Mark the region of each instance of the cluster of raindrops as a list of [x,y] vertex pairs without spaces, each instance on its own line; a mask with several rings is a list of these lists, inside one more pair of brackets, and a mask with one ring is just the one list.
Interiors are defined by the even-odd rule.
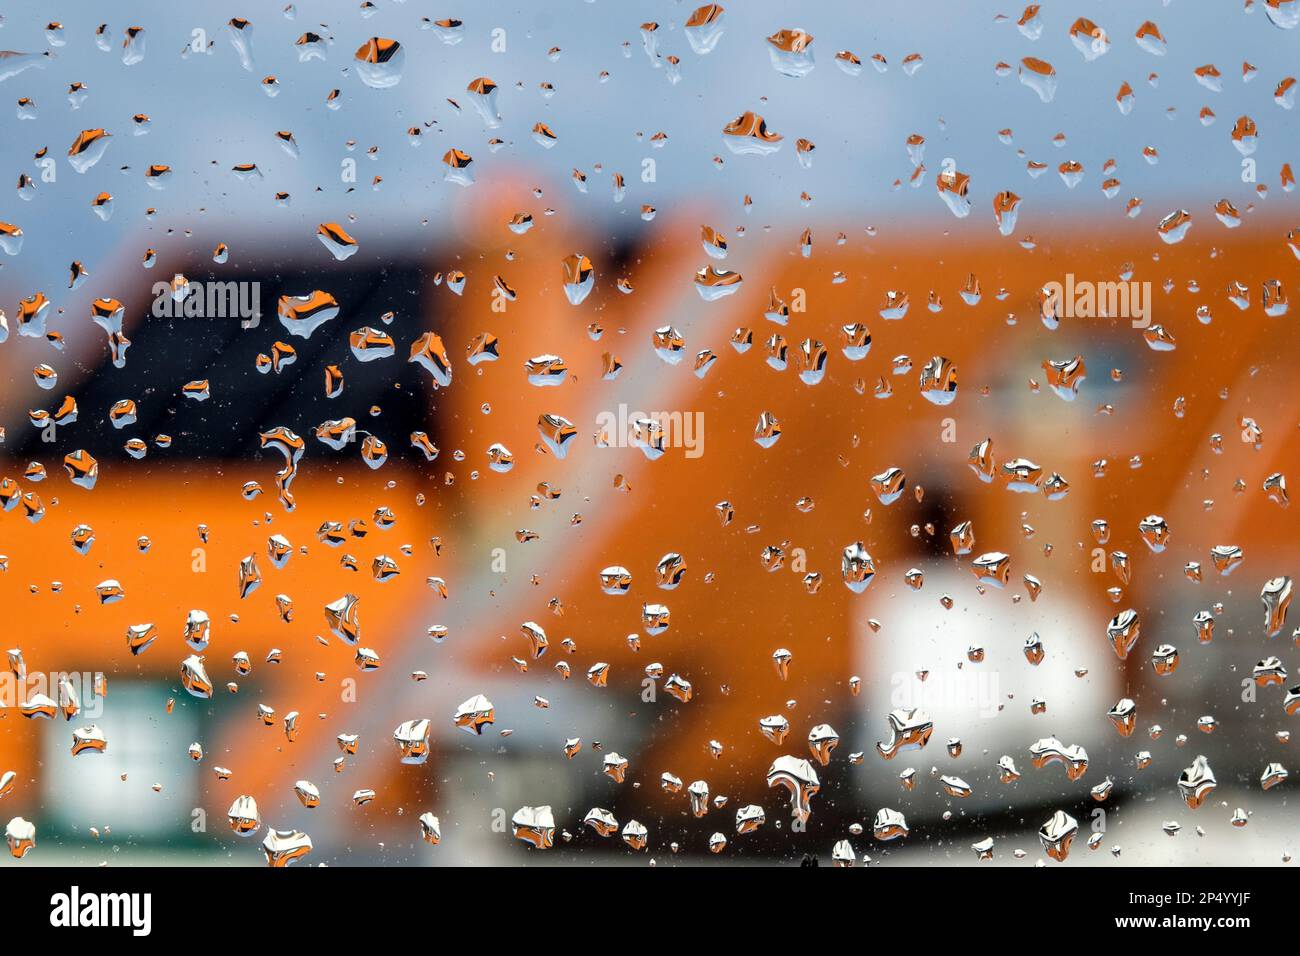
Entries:
[[[179,694],[161,703],[275,729],[281,755],[342,721],[319,757],[248,775],[240,748],[196,739],[184,753],[210,768],[231,836],[255,840],[272,868],[313,859],[308,810],[384,808],[421,852],[485,827],[504,853],[601,845],[660,859],[675,853],[821,855],[843,868],[960,838],[978,860],[1068,861],[1076,844],[1122,852],[1102,820],[1136,792],[1175,798],[1200,832],[1241,830],[1289,777],[1284,754],[1300,698],[1281,655],[1300,646],[1288,623],[1295,561],[1286,472],[1300,413],[1255,397],[1290,388],[1291,364],[1280,364],[1300,232],[1264,209],[1295,192],[1295,173],[1277,148],[1297,146],[1294,75],[1267,77],[1248,61],[1163,77],[1155,70],[1190,36],[1122,9],[1073,18],[1036,4],[994,17],[996,113],[1047,115],[1067,87],[1088,88],[1110,123],[1156,123],[1143,101],[1178,83],[1215,104],[1238,82],[1251,113],[1199,112],[1197,154],[1177,157],[1155,130],[1140,155],[1095,162],[1062,131],[1059,164],[1033,157],[1010,127],[986,132],[1009,151],[998,166],[941,158],[927,187],[927,151],[961,152],[942,119],[910,116],[872,128],[898,156],[887,189],[917,188],[916,242],[960,227],[972,253],[949,242],[942,263],[901,270],[872,249],[892,227],[841,222],[813,202],[813,174],[842,144],[809,138],[826,74],[867,103],[871,80],[907,82],[947,67],[923,49],[849,50],[868,30],[816,38],[773,7],[770,33],[747,36],[730,1],[639,24],[605,0],[586,15],[626,22],[627,42],[594,58],[590,80],[688,90],[711,57],[760,67],[777,98],[724,83],[672,108],[705,117],[709,139],[635,130],[637,148],[791,192],[808,219],[795,227],[729,225],[724,203],[747,218],[768,198],[713,179],[714,202],[682,203],[660,222],[655,177],[618,168],[571,126],[599,124],[601,137],[631,133],[619,104],[579,90],[583,122],[547,106],[567,94],[499,52],[542,35],[505,37],[476,17],[402,16],[368,1],[337,23],[265,28],[261,19],[310,20],[291,3],[172,49],[171,33],[149,26],[48,22],[45,49],[0,52],[0,88],[16,92],[15,141],[55,110],[70,124],[69,183],[39,176],[66,141],[39,145],[0,212],[3,279],[24,282],[25,240],[63,222],[67,291],[26,287],[0,329],[36,446],[0,429],[0,573],[17,616],[7,670],[26,688],[29,653],[49,672],[77,666],[37,625],[37,597],[108,552],[68,617],[115,605],[148,609],[100,640],[114,664],[89,690],[109,702],[116,679],[156,665]],[[241,340],[258,343],[244,378],[189,377],[168,354],[127,355],[142,313],[136,271],[176,261],[189,227],[151,229],[144,249],[109,173],[130,177],[161,205],[216,178],[294,216],[292,194],[322,193],[337,211],[297,219],[291,242],[316,276],[276,285],[273,316],[242,315]],[[490,223],[486,249],[427,265],[430,316],[356,307],[343,270],[382,263],[392,222],[367,214],[363,189],[399,188],[435,187]],[[77,77],[81,57],[177,82],[200,57],[227,60],[231,94],[249,105],[238,147],[213,127],[207,169],[179,166],[143,105],[110,101]],[[1161,205],[1133,245],[1144,257],[1066,275],[1039,248],[1072,242],[1039,178],[1072,201],[1091,190],[1100,221],[1127,226],[1147,205],[1121,183],[1122,164],[1227,163],[1231,196]],[[86,689],[68,678],[19,698],[0,756],[38,751],[37,726],[69,721],[71,758],[113,760],[113,737],[84,713]],[[346,144],[394,173],[327,189],[309,165],[329,150],[348,111],[383,117],[419,162],[382,165],[380,145]],[[234,542],[221,597],[162,607],[140,563],[165,537],[169,562]],[[615,206],[635,196],[638,226],[672,238],[660,257],[620,257],[573,223],[598,190]],[[282,388],[286,399],[239,437],[235,460],[217,463],[191,436],[186,414],[236,414],[249,382]],[[989,720],[1016,727],[1014,743],[909,696],[918,686],[995,667]],[[1216,810],[1218,742],[1244,730],[1241,707],[1209,713],[1218,668],[1273,736],[1231,756],[1259,764]],[[133,480],[149,467],[170,475],[167,498],[193,480],[240,512],[190,513],[183,529],[144,521]],[[4,828],[13,858],[39,853],[38,763],[0,769],[0,802],[24,807]],[[1045,622],[992,629],[968,646],[909,647],[921,603],[947,621],[996,604],[998,620]],[[662,382],[706,405],[712,451],[693,472],[692,412],[593,414]],[[401,787],[450,752],[449,727],[489,780],[473,800],[453,800],[446,785],[407,800]],[[504,514],[514,528],[511,560],[530,568],[510,606],[458,554],[483,548]],[[410,371],[431,399],[425,427],[395,433],[381,405],[351,397],[379,371],[395,404]],[[1260,42],[1295,53],[1300,0],[1244,0]],[[214,282],[165,267],[159,303],[173,316],[203,315]],[[221,277],[256,268],[254,234],[229,221],[207,257]],[[106,383],[135,361],[148,363],[149,387],[91,404],[87,362]],[[664,708],[665,747],[592,716]],[[261,657],[245,650],[241,606],[265,629],[312,622]],[[776,489],[835,540],[761,513],[765,486]],[[358,705],[285,704],[341,678],[362,687]],[[461,44],[483,44],[482,67],[460,76],[432,63]],[[115,229],[130,266],[81,250],[91,229]],[[530,726],[539,775],[494,759]],[[901,702],[856,644],[907,664]],[[1221,461],[1234,469],[1228,492],[1265,516],[1220,518]],[[1085,491],[1150,464],[1165,477],[1117,492]],[[1151,421],[1191,416],[1209,432],[1162,441]],[[360,766],[370,775],[341,799],[319,780]],[[1025,260],[987,293],[976,271],[1017,255]],[[67,85],[66,107],[22,86],[45,74]],[[1174,394],[1162,373],[1191,349],[1200,357]],[[21,544],[54,523],[68,557]],[[288,396],[307,392],[330,403],[330,417],[309,419]],[[434,77],[416,117],[390,99]],[[1199,304],[1182,316],[1151,291],[1153,277],[1167,300],[1180,287]],[[588,54],[574,38],[544,50],[546,64]],[[610,480],[590,455],[632,448]],[[1101,71],[1119,59],[1141,71],[1114,88]],[[655,503],[625,535],[623,500]],[[1216,589],[1186,616],[1180,587]],[[529,177],[532,208],[513,207],[517,174]],[[1035,676],[1056,666],[1069,676],[1049,694]],[[145,222],[186,218],[186,210],[148,207]],[[391,680],[401,663],[434,652],[434,662]],[[583,614],[599,623],[581,643],[572,636]],[[699,759],[717,775],[673,771]],[[411,202],[422,235],[437,226]],[[1101,431],[1119,413],[1129,434]],[[461,482],[491,489],[461,499]]]

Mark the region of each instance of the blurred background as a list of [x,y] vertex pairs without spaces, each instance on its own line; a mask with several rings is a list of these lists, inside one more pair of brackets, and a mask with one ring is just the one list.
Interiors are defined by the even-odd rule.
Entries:
[[[0,593],[27,674],[102,674],[107,694],[70,721],[26,718],[12,695],[0,710],[0,770],[17,774],[0,808],[37,824],[37,849],[2,865],[128,863],[260,865],[263,829],[243,840],[226,823],[236,796],[255,797],[264,826],[310,833],[309,863],[431,865],[829,862],[838,840],[879,862],[977,865],[971,845],[992,836],[995,865],[1040,860],[1037,829],[1058,809],[1080,822],[1071,865],[1283,864],[1296,838],[1286,785],[1262,790],[1265,767],[1292,764],[1283,686],[1256,686],[1260,660],[1295,669],[1293,628],[1265,635],[1261,586],[1296,571],[1296,516],[1264,488],[1297,460],[1294,319],[1264,286],[1295,287],[1295,31],[1293,3],[969,4],[722,3],[716,46],[700,54],[685,27],[697,3],[478,3],[461,10],[379,0],[220,9],[184,4],[8,4],[0,31],[0,88],[13,108],[0,149],[17,189],[0,199],[0,221],[22,229],[15,253],[0,256],[2,466]],[[1043,319],[1042,287],[1071,281],[1147,283],[1163,342],[1122,316]],[[828,723],[839,736],[806,825],[793,828],[787,794],[764,780],[777,755],[808,758],[808,732]],[[261,322],[156,315],[157,282],[183,288],[235,281],[256,297]],[[656,460],[601,431],[621,411],[699,416],[702,453],[671,446]],[[986,438],[998,463],[1024,457],[1069,482],[1059,501],[979,481],[967,457]],[[212,699],[191,697],[178,680],[190,610],[210,615]],[[928,747],[882,760],[890,711],[919,705],[934,719]],[[349,593],[380,668],[362,672],[322,610]],[[317,425],[349,417],[388,447],[382,467],[317,440]],[[306,339],[276,318],[282,296],[333,295],[340,311]],[[400,83],[377,89],[360,79],[355,54],[374,36],[401,44]],[[280,425],[305,440],[290,512],[276,498],[282,456],[257,437]],[[771,155],[736,153],[722,129],[748,110],[784,139]],[[510,834],[519,807],[552,806],[556,847],[540,854]],[[1199,753],[1209,758],[1219,789],[1198,811],[1182,803],[1176,780]],[[1030,745],[1048,736],[1087,749],[1087,773],[1031,765]],[[593,806],[649,829],[646,854],[582,824]],[[427,763],[399,764],[393,728],[426,716],[433,726]],[[876,580],[860,595],[839,581],[842,550],[857,541],[875,558]],[[426,331],[445,343],[453,378],[445,388],[406,355]],[[916,382],[933,355],[957,366],[952,404],[927,402]],[[1128,607],[1143,621],[1138,648],[1121,662],[1106,641],[1107,620]],[[796,77],[769,37],[798,27],[812,37],[812,71]],[[1042,364],[1082,356],[1088,373],[1073,402],[1054,394]],[[956,218],[935,189],[945,168],[969,177],[970,215]],[[121,303],[126,362],[116,363],[92,303]],[[563,259],[588,257],[595,286],[578,306],[565,297]],[[970,560],[988,551],[1010,557],[1008,586],[979,588]],[[104,156],[81,174],[67,160],[80,132],[108,131]],[[694,280],[705,265],[743,276],[734,294],[708,302]],[[458,705],[482,693],[496,720],[476,736],[454,725]],[[395,356],[363,362],[348,337],[364,327],[392,336]],[[538,433],[540,414],[563,415],[577,430],[561,459]],[[1050,103],[1018,80],[1027,56],[1050,63],[1056,82]],[[556,388],[530,385],[524,362],[559,355],[569,370]],[[100,464],[93,491],[69,482],[63,456],[83,448]],[[871,837],[880,807],[903,811],[912,833],[888,844]],[[72,729],[93,721],[108,740],[104,753],[71,755]],[[1105,32],[1104,54],[1088,59],[1070,36],[1080,16]],[[870,481],[893,466],[907,474],[905,494],[884,505]],[[356,238],[356,253],[338,260],[316,235],[329,222]],[[468,85],[492,79],[500,125],[485,125]],[[675,552],[688,567],[678,589],[656,588],[656,563]],[[1136,702],[1136,731],[1122,738],[1105,714],[1122,697]],[[1137,530],[1148,514],[1167,520],[1170,545],[1153,553]],[[655,351],[654,331],[670,325],[685,341],[675,365]],[[1243,566],[1222,578],[1209,555],[1220,544],[1242,548]],[[1181,209],[1192,217],[1185,239],[1162,242],[1156,225]],[[1150,656],[1163,643],[1180,649],[1178,670],[1157,677]],[[803,342],[825,345],[824,377],[809,385]],[[472,186],[447,179],[451,149],[471,157]],[[759,719],[780,713],[791,727],[781,746],[763,737]],[[241,599],[239,562],[253,554],[263,583]],[[845,325],[870,329],[869,354],[845,353]],[[602,593],[601,569],[629,569],[627,594]],[[1015,223],[1000,232],[993,197],[1017,195]],[[126,628],[155,624],[153,646],[132,655]],[[500,361],[470,363],[481,334],[496,336]],[[684,787],[707,781],[709,813],[695,817]],[[766,824],[738,835],[736,810],[760,805]],[[972,521],[974,552],[956,556],[949,532]],[[644,605],[670,609],[667,631],[647,633]],[[763,412],[782,427],[771,448],[753,440]],[[295,549],[280,570],[266,556],[271,534]],[[547,654],[533,658],[523,623],[546,630]],[[46,301],[43,329],[23,322],[24,300]],[[108,412],[121,400],[136,402],[135,421],[119,428]],[[726,260],[711,259],[702,226],[726,237]],[[422,842],[419,816],[439,817],[441,844]],[[489,469],[490,446],[514,453],[508,473]],[[125,598],[101,605],[95,586],[115,579]],[[65,399],[76,400],[76,421],[46,426]],[[602,771],[610,753],[629,762],[621,784]],[[664,690],[673,673],[692,685],[689,702]],[[315,809],[294,797],[300,779],[320,790]],[[379,581],[370,570],[382,554],[402,573]],[[80,524],[94,529],[86,555],[68,540]],[[971,785],[964,800],[943,791],[944,774]],[[1022,648],[1037,633],[1046,655],[1034,666]],[[1193,617],[1213,615],[1213,641],[1201,641]],[[320,540],[325,522],[341,523],[341,544]],[[324,385],[331,365],[346,383],[334,398]],[[206,402],[180,391],[206,380]],[[1003,755],[1021,777],[1000,782]],[[585,677],[604,662],[606,687]]]

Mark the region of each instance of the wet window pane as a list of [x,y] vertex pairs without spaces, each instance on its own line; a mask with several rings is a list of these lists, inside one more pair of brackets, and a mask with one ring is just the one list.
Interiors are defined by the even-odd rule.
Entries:
[[9,622],[0,725],[0,815],[13,857],[59,863],[450,864],[742,864],[1272,864],[1287,860],[1297,829],[1286,804],[1300,632],[1289,614],[1300,529],[1287,489],[1300,461],[1292,295],[1300,246],[1295,186],[1299,0],[1064,6],[927,5],[615,2],[465,4],[459,11],[389,0],[199,7],[10,4],[0,37],[9,193],[0,203],[0,594]]

